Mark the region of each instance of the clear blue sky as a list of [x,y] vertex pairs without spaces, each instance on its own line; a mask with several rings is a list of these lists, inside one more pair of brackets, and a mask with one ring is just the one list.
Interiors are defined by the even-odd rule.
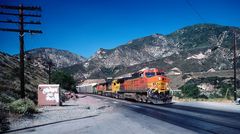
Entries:
[[[49,47],[62,49],[70,51],[88,58],[95,53],[100,48],[105,48],[110,49],[128,42],[129,40],[157,33],[164,34],[168,34],[176,30],[185,26],[201,23],[213,23],[223,25],[228,25],[240,27],[240,0],[159,0],[0,0],[0,4],[15,5],[22,3],[25,5],[36,5],[42,7],[42,18],[40,19],[43,24],[40,26],[36,26],[30,27],[26,25],[26,28],[39,29],[43,30],[43,34],[35,35],[25,34],[25,50],[41,47]],[[19,41],[17,33],[0,32],[0,50],[10,54],[15,54],[19,52]],[[0,24],[0,27],[18,28],[16,24]],[[8,19],[12,17],[0,15],[0,20]],[[4,11],[1,8],[0,11]]]

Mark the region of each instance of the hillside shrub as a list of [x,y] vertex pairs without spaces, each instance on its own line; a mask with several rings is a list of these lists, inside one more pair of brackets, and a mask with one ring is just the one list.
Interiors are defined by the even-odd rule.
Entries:
[[0,92],[0,102],[7,103],[8,103],[12,102],[16,99],[10,95],[6,94],[7,93]]
[[189,85],[185,85],[180,88],[184,97],[197,98],[199,97],[200,93],[199,89],[196,85],[192,84],[187,84]]
[[37,111],[35,103],[31,100],[29,99],[19,99],[17,100],[12,102],[9,106],[10,111],[14,113],[23,114],[32,113],[36,113]]
[[0,114],[1,112],[0,117],[0,133],[4,131],[9,130],[10,127],[9,126],[10,124],[7,118],[8,116],[7,111],[4,105],[3,104],[2,105],[0,101]]

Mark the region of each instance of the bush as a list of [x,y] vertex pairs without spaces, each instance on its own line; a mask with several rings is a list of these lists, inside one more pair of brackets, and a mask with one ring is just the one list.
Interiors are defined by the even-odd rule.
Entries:
[[37,111],[36,106],[32,100],[28,99],[19,99],[15,101],[10,104],[9,107],[10,111],[14,113],[24,114],[29,113],[36,113]]
[[173,96],[180,98],[183,98],[183,96],[181,92],[175,91],[174,93],[173,91]]
[[199,97],[200,92],[197,86],[193,84],[187,84],[189,85],[185,85],[180,88],[182,92],[182,94],[185,96],[183,97],[197,98]]
[[230,97],[234,95],[234,91],[233,87],[229,84],[222,84],[220,88],[220,93],[221,93],[223,97],[227,97],[228,99],[232,98]]
[[51,81],[52,81],[52,83],[60,84],[60,87],[67,90],[76,92],[76,86],[75,88],[76,82],[73,77],[69,74],[65,72],[61,71],[57,71],[53,73]]

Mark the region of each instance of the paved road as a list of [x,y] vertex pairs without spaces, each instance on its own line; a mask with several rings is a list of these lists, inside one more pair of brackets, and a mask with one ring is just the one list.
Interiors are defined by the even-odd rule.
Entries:
[[56,133],[61,134],[68,133],[101,134],[101,133],[108,134],[142,134],[140,133],[149,134],[157,134],[162,133],[166,134],[181,133],[187,134],[198,133],[203,133],[232,134],[240,134],[240,113],[234,112],[229,112],[210,109],[206,109],[198,107],[184,106],[179,105],[175,104],[169,105],[156,105],[146,104],[122,100],[118,100],[111,98],[93,95],[92,97],[96,98],[100,101],[104,101],[107,105],[113,109],[111,112],[106,113],[96,116],[87,118],[72,120],[36,127],[31,128],[13,132],[11,133]]
[[[232,134],[237,133],[235,134],[240,134],[240,113],[234,112],[227,112],[227,110],[223,108],[222,110],[216,110],[190,106],[185,106],[173,104],[171,105],[154,105],[134,102],[128,103],[125,101],[119,101],[122,103],[117,103],[117,107],[119,107],[127,109],[150,117],[162,121],[190,130],[200,133],[217,133],[217,134],[221,133]],[[120,102],[117,100],[113,99],[109,99],[106,101],[113,101]],[[240,105],[239,108],[240,110]]]

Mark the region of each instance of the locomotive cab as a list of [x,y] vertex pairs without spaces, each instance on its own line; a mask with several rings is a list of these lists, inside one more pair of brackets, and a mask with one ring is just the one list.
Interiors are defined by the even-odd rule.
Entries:
[[170,79],[166,77],[164,72],[159,70],[155,68],[153,69],[149,69],[144,71],[145,77],[147,80],[147,86],[148,90],[147,95],[148,93],[149,99],[150,97],[153,103],[154,100],[156,104],[159,100],[163,102],[170,102],[172,98],[172,97],[169,90],[170,90],[169,85]]

